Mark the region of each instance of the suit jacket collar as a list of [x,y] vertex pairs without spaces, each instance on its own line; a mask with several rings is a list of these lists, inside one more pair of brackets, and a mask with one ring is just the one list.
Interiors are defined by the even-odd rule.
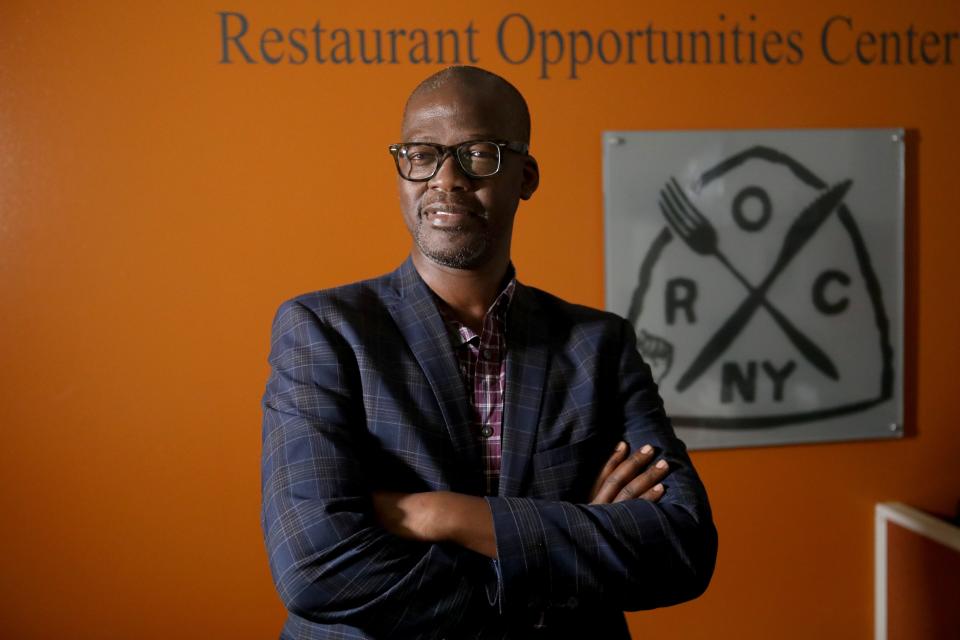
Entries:
[[483,482],[481,448],[471,432],[470,408],[468,399],[445,324],[436,307],[432,292],[416,271],[410,257],[390,276],[397,297],[387,306],[413,356],[420,366],[437,400],[446,425],[456,460],[449,467],[455,474],[451,481],[451,489],[462,493],[483,494]]
[[518,282],[507,319],[507,364],[501,468],[499,484],[499,495],[510,497],[520,496],[523,491],[536,438],[543,393],[549,363],[549,321],[538,313],[537,297],[529,288]]
[[[456,457],[456,464],[449,467],[456,474],[451,485],[452,490],[479,495],[483,494],[482,449],[471,429],[471,409],[445,324],[436,307],[433,294],[408,258],[390,277],[395,297],[388,307],[400,331],[421,368],[439,404]],[[535,441],[549,354],[546,325],[537,313],[536,295],[528,288],[517,281],[507,318],[507,372],[499,495],[518,496],[522,491]]]

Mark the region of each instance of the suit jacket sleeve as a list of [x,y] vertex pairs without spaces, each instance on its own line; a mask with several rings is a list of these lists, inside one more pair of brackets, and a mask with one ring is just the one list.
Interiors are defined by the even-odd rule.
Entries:
[[622,409],[624,436],[633,451],[649,442],[671,466],[671,472],[664,482],[666,492],[658,503],[635,499],[607,505],[588,505],[519,497],[487,498],[493,514],[498,555],[501,607],[508,609],[527,606],[564,607],[602,604],[628,611],[669,605],[696,597],[704,591],[712,575],[717,547],[716,532],[705,492],[682,443],[673,433],[649,369],[637,353],[634,332],[629,323],[621,322],[617,377],[619,387],[613,399]]
[[495,577],[488,564],[454,546],[409,542],[387,534],[374,520],[364,460],[365,419],[357,360],[343,335],[308,308],[294,300],[281,306],[274,323],[270,360],[272,371],[264,397],[262,465],[263,525],[271,570],[281,598],[290,612],[314,622],[355,626],[377,637],[412,637],[442,633],[445,624],[457,624],[471,598],[482,597],[485,581],[495,589]]

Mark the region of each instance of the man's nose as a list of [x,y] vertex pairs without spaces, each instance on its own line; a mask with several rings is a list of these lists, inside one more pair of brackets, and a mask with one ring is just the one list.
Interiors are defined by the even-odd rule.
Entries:
[[441,158],[441,163],[436,173],[430,181],[428,185],[432,188],[445,191],[450,191],[465,190],[469,188],[471,179],[463,171],[454,153],[448,153],[445,157]]

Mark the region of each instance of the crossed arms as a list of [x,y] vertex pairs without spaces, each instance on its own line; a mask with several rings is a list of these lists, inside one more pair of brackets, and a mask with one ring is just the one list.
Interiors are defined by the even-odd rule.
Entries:
[[[628,451],[619,451],[598,476],[591,504],[518,497],[478,497],[446,492],[386,494],[370,484],[367,424],[376,409],[364,396],[360,327],[337,315],[327,316],[317,302],[293,301],[282,306],[275,321],[271,357],[272,373],[264,398],[263,467],[263,523],[272,572],[283,602],[294,615],[317,623],[348,625],[372,634],[412,636],[437,633],[438,625],[459,625],[478,602],[496,603],[501,611],[527,607],[532,600],[544,606],[567,604],[573,598],[626,610],[661,606],[698,596],[710,581],[716,550],[716,535],[703,490],[683,447],[667,424],[648,371],[637,355],[632,331],[625,323],[620,328],[617,399],[624,423],[613,427],[637,454],[649,443],[654,451],[623,459]],[[653,492],[666,470],[646,465],[654,457],[668,461],[670,473],[661,492]],[[495,569],[484,556],[496,557]]]
[[[494,524],[491,510],[484,498],[447,491],[408,493],[376,491],[372,495],[377,518],[387,531],[403,538],[429,543],[450,542],[491,558],[497,558]],[[662,497],[664,488],[661,482],[670,471],[666,460],[653,461],[656,452],[648,443],[630,455],[629,446],[625,441],[621,441],[602,469],[593,485],[590,504],[608,504],[631,499],[643,499],[655,502]]]

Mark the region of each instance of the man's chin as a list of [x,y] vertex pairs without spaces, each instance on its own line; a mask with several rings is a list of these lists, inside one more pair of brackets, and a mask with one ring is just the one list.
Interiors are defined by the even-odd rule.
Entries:
[[487,242],[475,242],[459,246],[447,246],[443,247],[433,246],[428,243],[418,242],[417,245],[421,253],[431,261],[446,267],[460,269],[476,269],[483,265],[487,257]]

